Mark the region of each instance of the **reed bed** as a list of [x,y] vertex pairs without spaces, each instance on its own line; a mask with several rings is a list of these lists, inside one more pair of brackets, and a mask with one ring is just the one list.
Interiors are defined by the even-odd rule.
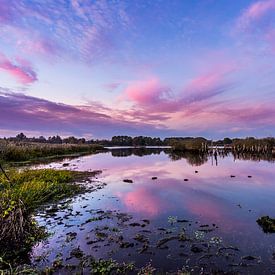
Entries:
[[92,153],[104,150],[103,146],[92,144],[56,144],[42,143],[20,142],[13,142],[4,140],[0,140],[0,160],[8,162],[16,162],[25,161],[43,158],[56,156],[60,156],[73,154],[78,153]]
[[254,138],[245,138],[247,139],[243,139],[235,140],[232,145],[232,151],[235,153],[245,153],[262,154],[275,153],[274,151],[275,145],[275,139],[273,138],[256,139]]

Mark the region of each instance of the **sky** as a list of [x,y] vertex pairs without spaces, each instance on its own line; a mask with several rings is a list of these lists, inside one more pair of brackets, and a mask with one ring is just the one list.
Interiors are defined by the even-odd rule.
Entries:
[[143,135],[164,137],[173,136],[202,136],[215,139],[226,137],[275,136],[275,0],[263,0],[259,1],[243,0],[234,1],[230,0],[0,0],[0,136],[12,136],[23,131],[27,136],[54,135],[94,138],[109,138],[115,135]]

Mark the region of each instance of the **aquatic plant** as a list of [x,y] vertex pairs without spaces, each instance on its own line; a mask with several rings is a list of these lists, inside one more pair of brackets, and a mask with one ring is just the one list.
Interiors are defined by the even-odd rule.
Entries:
[[105,260],[101,259],[94,261],[91,264],[92,269],[91,273],[94,274],[111,274],[113,271],[113,274],[124,274],[128,271],[130,271],[134,269],[134,264],[132,263],[124,263],[120,264],[114,260],[112,259]]
[[168,219],[168,223],[170,223],[172,225],[176,223],[178,218],[176,217],[178,216],[169,216]]
[[153,267],[151,262],[149,263],[145,266],[140,269],[137,274],[140,275],[153,275],[153,274],[156,270],[157,269]]
[[212,236],[209,242],[209,243],[218,245],[222,243],[223,241],[221,237],[215,236],[213,238]]
[[275,219],[273,219],[268,216],[264,216],[260,218],[257,221],[257,222],[262,228],[265,233],[275,233]]
[[197,240],[201,240],[204,239],[205,235],[205,233],[201,231],[195,231],[194,233],[195,237]]

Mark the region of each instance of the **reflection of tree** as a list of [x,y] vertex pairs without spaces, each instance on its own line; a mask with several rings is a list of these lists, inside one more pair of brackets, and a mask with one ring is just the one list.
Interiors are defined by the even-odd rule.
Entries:
[[162,152],[163,152],[167,153],[167,149],[163,148],[147,148],[144,147],[140,148],[124,148],[112,149],[111,152],[113,157],[125,157],[133,155],[137,156],[154,155],[158,155]]
[[111,149],[111,153],[113,157],[127,157],[132,155],[141,157],[147,155],[158,155],[162,152],[169,155],[169,157],[172,161],[176,161],[181,159],[185,159],[190,165],[194,166],[198,166],[202,165],[208,161],[208,158],[211,158],[213,162],[213,165],[218,165],[218,159],[225,158],[229,156],[233,155],[234,159],[248,160],[257,161],[263,160],[271,162],[275,162],[275,157],[270,154],[261,154],[241,153],[237,154],[233,153],[229,150],[216,150],[210,151],[206,153],[187,151],[182,151],[172,152],[172,150],[167,148],[148,148],[142,147],[140,148],[123,148]]
[[208,159],[207,154],[200,153],[194,152],[190,152],[186,151],[184,152],[170,152],[169,155],[170,159],[173,161],[179,160],[183,158],[186,159],[189,164],[193,166],[199,166],[207,162]]
[[275,162],[275,156],[270,153],[263,154],[261,153],[247,153],[249,152],[243,153],[237,153],[233,152],[232,154],[235,160],[236,159],[244,160],[259,161],[264,160],[270,162]]

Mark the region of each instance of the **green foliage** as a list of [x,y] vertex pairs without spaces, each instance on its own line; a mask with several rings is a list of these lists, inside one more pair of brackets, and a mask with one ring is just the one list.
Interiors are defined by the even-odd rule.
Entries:
[[2,189],[0,195],[0,249],[1,253],[6,253],[6,257],[10,257],[10,254],[27,249],[39,239],[46,235],[45,234],[44,230],[38,227],[31,215],[35,209],[48,202],[60,199],[72,195],[81,191],[85,188],[72,182],[76,179],[87,177],[87,173],[81,172],[63,170],[61,171],[49,169],[43,169],[41,170],[9,170],[8,173],[10,178],[10,182],[5,178],[3,174],[0,174],[0,181],[2,184]]
[[164,145],[163,141],[159,138],[154,138],[145,136],[141,136],[133,137],[133,138],[129,136],[113,136],[110,145],[121,146],[160,146]]
[[11,184],[7,180],[1,173],[0,178],[0,182],[4,185],[4,190],[1,194],[2,197],[8,196],[10,200],[9,207],[8,209],[12,208],[14,201],[21,200],[24,204],[27,210],[31,210],[50,200],[60,199],[61,198],[73,194],[81,189],[80,185],[73,184],[69,184],[79,172],[63,170],[44,169],[40,170],[25,170],[21,171],[12,169],[8,172],[10,179]]
[[92,262],[91,267],[92,265],[92,274],[111,274],[113,271],[113,274],[126,274],[128,270],[129,271],[130,271],[134,269],[134,265],[131,263],[124,264],[126,263],[120,264],[112,259],[106,260],[100,259],[100,260]]

